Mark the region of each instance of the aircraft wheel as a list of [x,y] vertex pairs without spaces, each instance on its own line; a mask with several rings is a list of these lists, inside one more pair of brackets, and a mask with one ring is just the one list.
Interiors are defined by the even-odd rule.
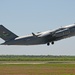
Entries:
[[49,44],[51,43],[47,43],[47,46],[51,45]]
[[51,42],[52,46],[54,43],[55,42]]

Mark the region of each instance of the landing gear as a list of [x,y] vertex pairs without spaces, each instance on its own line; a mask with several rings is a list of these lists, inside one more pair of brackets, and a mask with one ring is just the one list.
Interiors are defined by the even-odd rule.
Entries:
[[52,41],[51,43],[53,46],[54,42],[54,41]]
[[47,43],[47,46],[51,45],[49,44],[51,43]]
[[[54,43],[54,41],[51,42],[52,46]],[[49,47],[50,43],[47,43],[47,47],[48,45]]]

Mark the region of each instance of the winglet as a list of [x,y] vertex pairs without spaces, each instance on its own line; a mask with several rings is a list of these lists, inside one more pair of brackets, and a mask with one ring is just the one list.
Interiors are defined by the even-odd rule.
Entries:
[[36,35],[32,32],[33,37],[34,36],[38,36]]

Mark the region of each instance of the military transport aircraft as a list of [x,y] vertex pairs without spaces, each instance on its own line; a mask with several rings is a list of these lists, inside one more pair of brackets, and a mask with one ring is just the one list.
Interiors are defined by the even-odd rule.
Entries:
[[4,41],[5,39],[5,42],[0,44],[1,45],[34,45],[47,44],[49,47],[50,43],[53,44],[54,44],[54,42],[59,40],[67,38],[73,36],[75,36],[75,24],[70,24],[72,25],[64,26],[63,27],[53,30],[46,31],[44,32],[40,32],[36,33],[36,34],[32,32],[32,34],[24,36],[18,36],[10,31],[2,25],[0,25],[0,36]]

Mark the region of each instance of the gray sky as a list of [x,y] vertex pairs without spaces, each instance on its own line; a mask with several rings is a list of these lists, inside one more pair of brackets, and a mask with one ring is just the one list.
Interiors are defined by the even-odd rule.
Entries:
[[[0,0],[0,24],[2,24],[10,30],[16,34],[20,36],[28,34],[31,34],[32,32],[36,33],[36,32],[49,30],[59,28],[59,27],[74,23],[75,23],[75,0]],[[14,54],[23,55],[75,55],[75,37],[73,37],[68,39],[67,39],[56,42],[55,43],[55,44],[48,47],[47,45],[25,46],[0,46],[0,55],[9,55],[13,54],[16,55]],[[0,40],[0,43],[4,42],[1,38]]]

